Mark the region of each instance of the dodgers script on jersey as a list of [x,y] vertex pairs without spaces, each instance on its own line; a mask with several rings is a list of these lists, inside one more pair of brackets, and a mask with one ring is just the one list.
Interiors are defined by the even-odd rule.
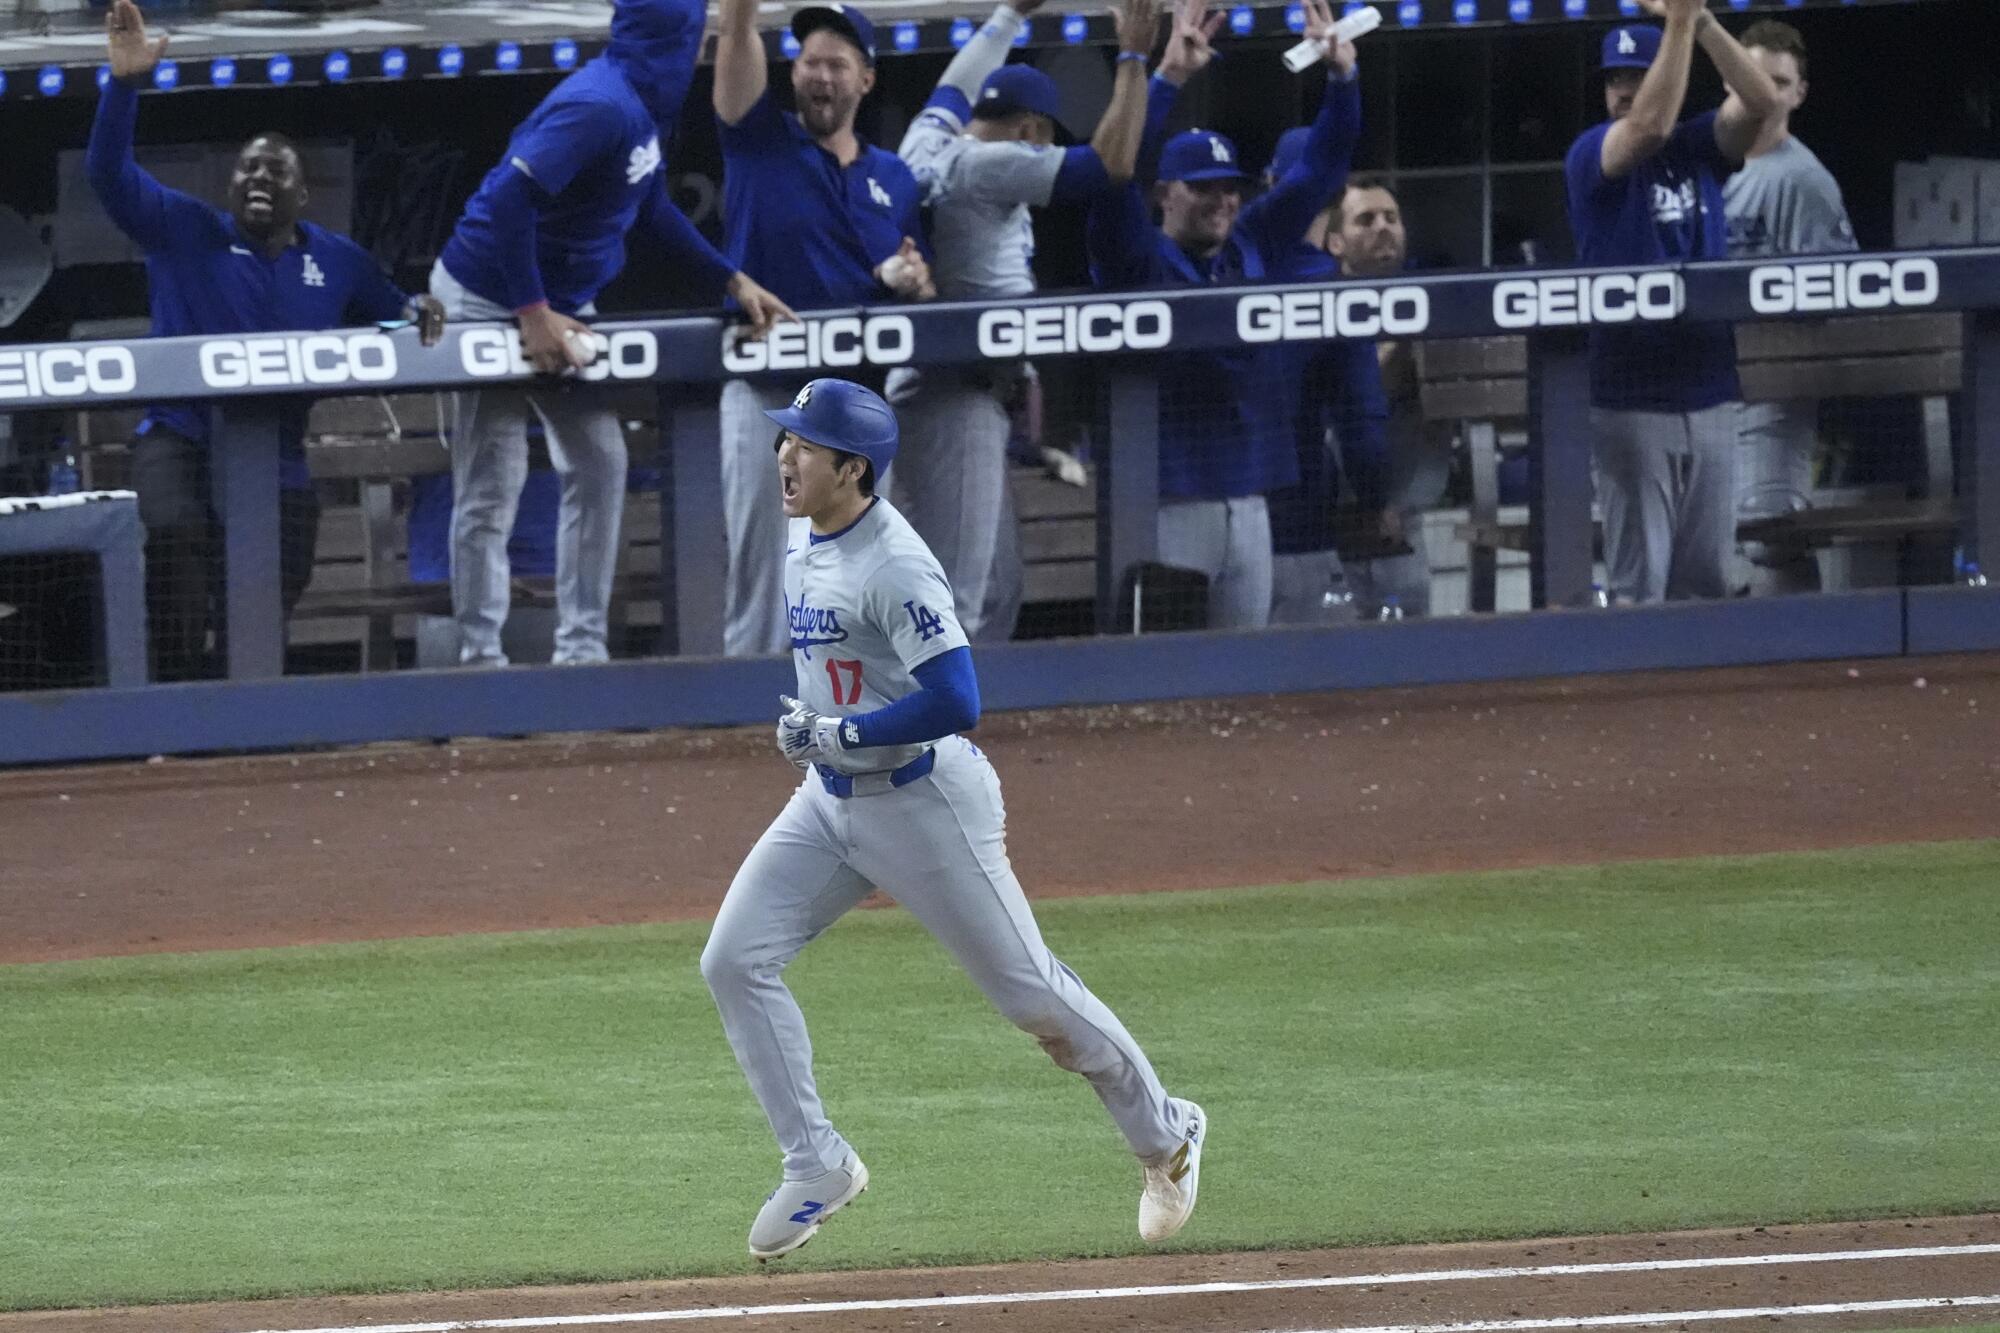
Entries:
[[[835,535],[815,538],[807,518],[789,521],[784,588],[800,699],[822,715],[841,716],[874,711],[920,690],[914,669],[945,652],[969,645],[954,611],[953,594],[937,560],[899,512],[879,497],[855,524]],[[924,745],[849,750],[840,756],[836,767],[851,773],[893,770],[923,754]]]

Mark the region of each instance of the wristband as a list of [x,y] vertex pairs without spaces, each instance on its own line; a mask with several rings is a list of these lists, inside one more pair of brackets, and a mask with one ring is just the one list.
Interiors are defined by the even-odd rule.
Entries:
[[1127,61],[1134,61],[1145,62],[1148,58],[1147,53],[1135,51],[1121,51],[1116,58],[1116,63],[1123,63]]

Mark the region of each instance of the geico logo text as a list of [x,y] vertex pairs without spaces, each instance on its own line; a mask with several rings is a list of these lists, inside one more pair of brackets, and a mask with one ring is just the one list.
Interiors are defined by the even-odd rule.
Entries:
[[132,392],[136,386],[136,369],[131,351],[121,345],[87,348],[58,347],[13,351],[0,350],[0,402],[43,397],[63,398],[88,394],[119,394]]
[[780,323],[765,339],[737,341],[738,330],[724,331],[723,365],[730,373],[867,365],[888,366],[909,362],[914,352],[914,325],[906,315],[807,317],[798,323]]
[[1668,271],[1637,274],[1620,273],[1507,280],[1496,284],[1493,296],[1493,319],[1502,328],[1517,329],[1672,320],[1685,308],[1685,289],[1680,275]]
[[209,340],[199,349],[199,363],[203,381],[213,388],[275,387],[393,381],[398,371],[394,342],[381,333],[356,332]]
[[1427,331],[1430,317],[1429,292],[1418,286],[1398,286],[1385,288],[1345,287],[1275,293],[1260,293],[1239,298],[1236,311],[1237,334],[1243,341],[1253,343],[1284,341],[1414,335]]
[[1750,299],[1753,310],[1762,314],[1933,306],[1940,298],[1940,273],[1934,259],[1910,258],[1891,261],[1874,259],[1766,265],[1750,271]]
[[1058,305],[987,310],[981,313],[977,328],[978,345],[982,356],[997,357],[1079,352],[1107,352],[1157,349],[1170,344],[1173,329],[1171,308],[1162,300],[1140,300],[1129,302],[1092,302],[1079,305]]
[[[576,372],[574,378],[594,382],[608,379],[641,380],[655,377],[659,363],[657,336],[646,330],[623,330],[609,333],[591,332],[596,354],[590,365]],[[467,374],[480,377],[522,376],[534,373],[534,366],[521,354],[518,330],[513,328],[482,327],[465,330],[459,337],[460,363]]]

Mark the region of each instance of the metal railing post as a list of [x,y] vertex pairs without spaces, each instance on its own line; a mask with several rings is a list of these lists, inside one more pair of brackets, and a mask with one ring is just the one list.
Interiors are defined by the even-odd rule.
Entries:
[[212,504],[223,525],[227,666],[229,679],[243,680],[279,677],[284,671],[285,628],[281,600],[281,548],[279,478],[279,403],[268,398],[221,399],[213,405],[210,450]]
[[1529,339],[1529,530],[1531,606],[1582,606],[1590,601],[1594,548],[1588,370],[1585,337],[1580,333],[1534,334]]
[[1113,371],[1110,379],[1109,440],[1097,462],[1097,623],[1100,634],[1130,627],[1130,609],[1117,604],[1126,572],[1155,558],[1158,541],[1159,480],[1159,383],[1153,370],[1126,363]]

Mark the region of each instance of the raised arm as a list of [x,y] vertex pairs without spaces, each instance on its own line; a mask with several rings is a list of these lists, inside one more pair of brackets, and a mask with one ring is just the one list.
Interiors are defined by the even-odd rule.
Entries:
[[1783,108],[1776,86],[1760,65],[1705,8],[1697,16],[1696,39],[1732,93],[1717,117],[1714,133],[1717,147],[1730,162],[1743,162],[1768,123],[1782,113]]
[[714,60],[713,108],[720,123],[733,126],[744,118],[767,92],[768,68],[764,48],[757,29],[758,0],[721,0]]
[[1688,87],[1695,31],[1703,13],[1703,0],[1640,0],[1650,12],[1665,18],[1665,32],[1658,54],[1646,72],[1629,114],[1611,124],[1600,146],[1600,174],[1605,180],[1621,179],[1664,147],[1681,115]]
[[976,100],[987,77],[1004,64],[1026,17],[1040,8],[1044,0],[1007,0],[995,7],[991,16],[957,52],[939,80],[938,90],[951,89],[961,94],[968,105]]
[[214,213],[205,204],[165,187],[136,164],[132,149],[138,102],[137,85],[149,78],[167,46],[168,37],[149,41],[139,9],[129,0],[117,0],[106,17],[108,57],[112,78],[102,89],[86,153],[86,176],[115,225],[147,251],[169,248],[197,219],[204,228]]
[[[1312,124],[1298,162],[1262,196],[1243,209],[1238,227],[1268,250],[1279,251],[1293,246],[1312,224],[1313,217],[1343,190],[1362,122],[1356,53],[1352,42],[1331,42],[1325,59],[1328,79],[1319,111]],[[1326,0],[1307,0],[1308,36],[1331,32],[1335,21]]]
[[1157,34],[1159,13],[1156,0],[1127,0],[1118,13],[1118,53],[1112,97],[1089,144],[1101,162],[1111,185],[1122,185],[1133,178],[1146,125],[1149,98],[1146,65]]

